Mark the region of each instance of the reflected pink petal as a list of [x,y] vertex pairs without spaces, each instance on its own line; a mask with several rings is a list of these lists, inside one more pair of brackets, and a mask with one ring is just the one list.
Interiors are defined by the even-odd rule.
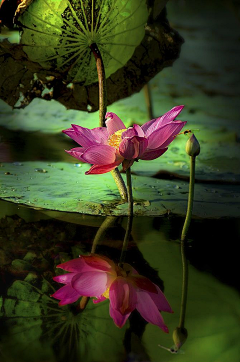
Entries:
[[168,329],[164,322],[164,321],[157,307],[148,293],[148,292],[141,291],[137,291],[137,303],[136,308],[145,320],[151,323],[160,327],[164,332],[168,333]]
[[110,287],[109,291],[109,295],[110,303],[113,309],[116,310],[122,314],[122,315],[127,314],[131,312],[135,309],[137,301],[137,296],[135,287],[124,278],[122,277],[117,277],[113,282]]
[[159,310],[171,313],[173,313],[173,311],[170,305],[165,296],[158,286],[156,284],[155,286],[157,289],[157,294],[155,293],[148,293],[149,295],[152,299],[156,306]]
[[83,258],[86,264],[92,267],[92,268],[104,271],[114,271],[115,273],[115,263],[110,259],[104,256],[100,256],[96,255],[92,254],[94,255],[86,256],[81,256],[81,258]]
[[124,129],[126,128],[124,124],[121,120],[116,114],[111,112],[107,112],[105,117],[106,119],[106,125],[108,132],[109,135],[111,135],[118,131],[119,130]]
[[80,294],[89,297],[98,297],[104,293],[108,287],[108,279],[107,274],[106,272],[98,271],[88,271],[90,272],[81,273],[74,276],[72,280],[72,287]]
[[122,328],[126,322],[131,313],[130,313],[123,315],[119,312],[116,310],[112,308],[111,304],[110,303],[109,309],[109,313],[112,318],[113,319],[115,324],[120,328]]
[[93,299],[93,303],[96,304],[106,300],[108,298],[103,297],[105,296],[101,296],[96,299]]
[[76,290],[75,291],[69,283],[58,290],[52,295],[51,296],[57,299],[61,300],[59,304],[60,305],[64,305],[68,304],[73,303],[78,300],[81,296]]
[[60,283],[67,284],[71,283],[72,278],[78,273],[65,273],[67,274],[60,275],[53,277],[53,280]]
[[157,294],[157,286],[153,283],[147,278],[143,276],[139,275],[133,275],[135,276],[131,276],[130,278],[137,287],[149,292]]
[[67,271],[72,272],[78,273],[81,272],[94,270],[95,269],[86,264],[83,257],[78,257],[80,258],[73,259],[64,263],[57,265],[57,268],[60,268]]

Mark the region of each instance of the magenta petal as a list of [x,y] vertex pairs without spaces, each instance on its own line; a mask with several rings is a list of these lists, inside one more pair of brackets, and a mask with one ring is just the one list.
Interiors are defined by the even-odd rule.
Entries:
[[111,112],[107,112],[105,117],[106,119],[106,125],[108,132],[109,135],[111,135],[118,131],[126,128],[124,124],[121,120],[116,114]]
[[173,313],[173,311],[170,305],[165,296],[158,286],[156,284],[155,286],[157,289],[157,294],[155,293],[148,293],[149,295],[152,299],[156,306],[159,310],[171,313]]
[[64,305],[68,304],[73,303],[78,300],[81,296],[77,291],[73,289],[71,285],[67,284],[55,292],[52,296],[53,297],[62,301],[58,304],[60,305]]
[[137,158],[139,154],[139,142],[134,138],[133,138],[130,140],[126,138],[122,140],[119,146],[119,151],[122,157],[123,157],[128,160],[131,160]]
[[115,266],[114,262],[110,259],[104,256],[100,256],[96,255],[92,254],[94,255],[84,256],[82,256],[86,264],[95,269],[111,272],[111,271],[115,273]]
[[101,296],[96,299],[93,299],[93,303],[96,304],[106,300],[108,298],[103,297],[105,296]]
[[78,273],[65,273],[67,274],[60,275],[53,277],[53,280],[60,283],[67,284],[71,283],[72,278]]
[[141,127],[147,137],[157,129],[160,127],[163,127],[165,124],[170,123],[175,119],[184,107],[185,106],[182,105],[174,107],[173,108],[162,116],[152,120],[146,123]]
[[98,271],[92,271],[79,274],[78,274],[72,278],[72,287],[80,294],[84,296],[93,297],[98,297],[103,294],[106,290],[107,289],[108,279],[107,274],[106,272]]
[[187,122],[176,121],[175,122],[169,123],[157,129],[152,133],[149,135],[148,140],[148,148],[154,150],[152,149],[161,148],[165,148],[174,140],[174,136],[176,136],[181,130],[186,123]]
[[128,283],[126,279],[122,277],[117,277],[113,282],[110,287],[109,291],[109,295],[110,303],[113,309],[116,310],[122,314],[122,315],[127,314],[131,312],[136,308],[137,298],[136,290],[134,286],[130,283]]
[[66,150],[66,152],[75,158],[79,159],[80,161],[85,162],[82,157],[83,152],[84,154],[85,148],[79,147],[75,147],[77,148],[74,148],[70,150]]
[[129,127],[126,131],[122,133],[122,137],[123,139],[126,138],[130,138],[128,139],[132,138],[136,136],[140,137],[144,137],[145,135],[142,129],[139,125],[134,124],[133,127]]
[[111,164],[103,165],[94,165],[88,170],[90,171],[85,172],[86,175],[93,174],[101,174],[109,172],[113,170],[122,163],[123,159],[123,158]]
[[136,308],[142,316],[146,321],[155,325],[158,325],[164,332],[168,333],[168,329],[164,322],[164,321],[157,307],[150,296],[148,292],[141,291],[137,291],[137,303]]
[[113,309],[110,303],[109,309],[109,313],[112,318],[113,319],[115,324],[120,328],[122,328],[126,322],[129,317],[131,313],[130,313],[123,315],[119,312],[118,311]]
[[116,150],[115,148],[108,145],[93,145],[85,150],[81,157],[84,161],[85,162],[97,165],[102,165],[111,164],[115,162],[116,156]]
[[72,136],[72,133],[69,133],[69,129],[63,132],[67,134],[82,146],[86,148],[96,144],[106,144],[108,139],[108,133],[105,127],[99,127],[92,129],[85,128],[78,125],[72,125],[72,128],[75,133],[74,139]]
[[94,269],[85,263],[84,258],[80,257],[79,258],[73,259],[64,263],[57,265],[57,267],[70,272],[80,273],[87,271],[94,270]]
[[151,160],[155,159],[159,157],[166,152],[168,148],[163,148],[165,149],[151,150],[147,150],[141,155],[140,159],[145,160]]

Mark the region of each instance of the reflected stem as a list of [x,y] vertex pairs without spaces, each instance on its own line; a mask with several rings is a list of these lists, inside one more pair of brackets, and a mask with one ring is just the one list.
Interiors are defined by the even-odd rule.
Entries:
[[128,206],[128,215],[126,231],[124,238],[122,249],[119,262],[119,266],[121,266],[124,262],[128,245],[129,239],[131,234],[133,218],[133,204],[132,189],[131,170],[129,167],[126,171],[127,185]]
[[190,156],[190,171],[189,190],[187,210],[186,216],[181,236],[181,245],[182,267],[182,289],[181,308],[179,324],[179,328],[183,329],[184,327],[186,312],[187,299],[188,283],[188,262],[186,256],[186,247],[187,249],[186,238],[187,234],[190,224],[192,215],[193,205],[194,193],[195,171],[195,156]]
[[[99,49],[96,43],[92,43],[90,46],[92,52],[95,58],[98,76],[99,88],[99,126],[101,127],[105,127],[105,117],[107,110],[107,90],[106,81],[105,70],[101,54]],[[120,173],[117,167],[115,169],[111,171],[111,173],[118,188],[121,197],[123,201],[127,202],[127,191],[126,186]]]
[[106,230],[113,225],[114,225],[117,219],[115,216],[109,216],[105,218],[105,219],[99,228],[97,232],[93,241],[92,247],[91,250],[91,254],[94,254],[96,250],[96,248],[99,243],[105,234]]

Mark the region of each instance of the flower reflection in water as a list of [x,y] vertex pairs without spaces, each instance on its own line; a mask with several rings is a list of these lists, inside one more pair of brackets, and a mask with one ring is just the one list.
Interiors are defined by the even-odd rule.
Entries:
[[69,272],[69,273],[53,277],[55,281],[66,284],[51,296],[60,300],[59,305],[65,305],[77,301],[81,296],[94,297],[93,303],[98,303],[108,299],[110,300],[109,312],[116,325],[121,328],[126,322],[131,313],[136,309],[147,322],[154,324],[160,327],[164,332],[168,333],[168,329],[159,311],[172,312],[170,305],[159,287],[147,278],[138,274],[136,270],[128,264],[124,263],[120,266],[115,264],[109,258],[97,255],[81,256],[77,259],[74,259],[59,265],[57,267]]

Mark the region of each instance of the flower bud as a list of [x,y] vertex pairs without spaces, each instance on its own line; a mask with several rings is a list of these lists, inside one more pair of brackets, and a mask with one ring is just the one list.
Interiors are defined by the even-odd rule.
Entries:
[[184,328],[177,327],[173,332],[173,339],[175,346],[175,347],[177,350],[181,348],[181,347],[185,342],[187,338],[188,334],[187,330]]
[[190,138],[188,140],[186,144],[186,153],[190,156],[195,156],[199,155],[200,151],[200,145],[197,139],[193,133]]

